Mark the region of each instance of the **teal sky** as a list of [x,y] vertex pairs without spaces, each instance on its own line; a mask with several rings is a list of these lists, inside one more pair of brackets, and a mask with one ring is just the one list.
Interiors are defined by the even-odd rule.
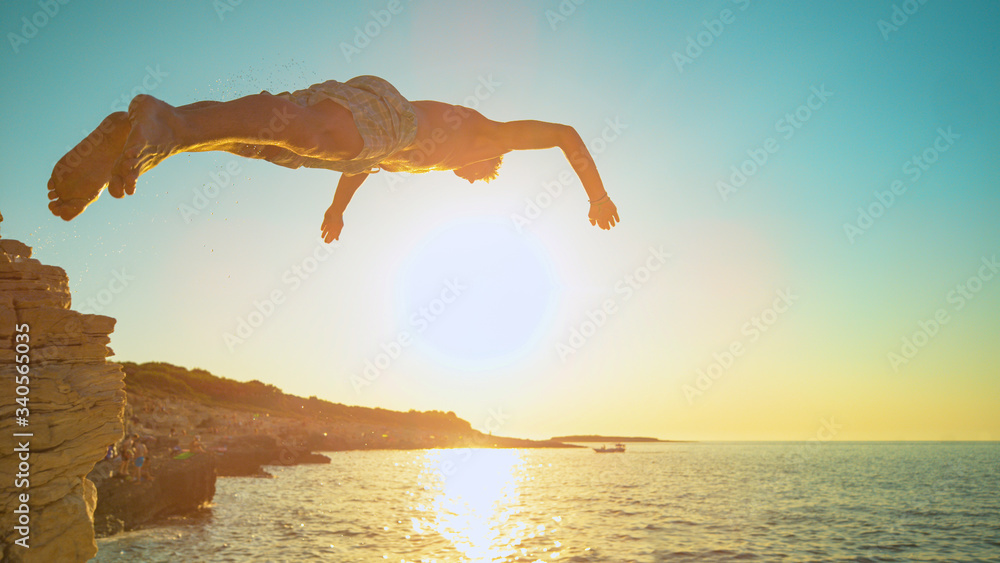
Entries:
[[[112,345],[120,361],[165,361],[349,404],[454,411],[480,429],[507,435],[543,437],[565,433],[627,433],[683,439],[806,439],[833,434],[833,439],[1000,439],[1000,277],[985,265],[1000,253],[1000,36],[1000,4],[994,1],[702,2],[273,2],[205,0],[162,3],[69,2],[50,18],[44,2],[3,2],[0,147],[2,235],[31,244],[38,259],[67,269],[77,309],[118,318]],[[286,169],[221,153],[178,155],[140,179],[136,195],[119,201],[106,195],[69,224],[48,213],[45,186],[55,161],[112,111],[143,90],[174,105],[298,89],[318,81],[382,75],[408,97],[471,105],[494,120],[538,119],[573,125],[588,143],[623,222],[609,232],[588,224],[586,196],[557,150],[509,154],[495,183],[472,186],[450,174],[373,175],[353,199],[339,245],[323,246],[318,231],[338,178],[333,172]],[[364,380],[367,361],[385,367]],[[735,168],[748,176],[730,192]],[[928,324],[942,310],[947,323]]]

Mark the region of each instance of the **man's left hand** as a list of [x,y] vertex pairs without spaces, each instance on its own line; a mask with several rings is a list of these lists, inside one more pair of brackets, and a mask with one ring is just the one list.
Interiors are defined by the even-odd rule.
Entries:
[[331,206],[326,212],[321,228],[323,238],[326,243],[330,243],[334,240],[338,240],[344,225],[342,212]]
[[616,205],[606,196],[603,200],[595,202],[590,205],[589,218],[592,225],[599,226],[601,229],[608,230],[620,221]]

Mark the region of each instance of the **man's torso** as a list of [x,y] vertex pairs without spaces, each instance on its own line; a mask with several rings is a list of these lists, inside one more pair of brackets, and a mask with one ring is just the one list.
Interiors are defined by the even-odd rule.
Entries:
[[504,152],[497,149],[483,133],[491,122],[473,109],[434,101],[417,101],[412,103],[417,115],[417,133],[412,144],[379,163],[381,169],[392,172],[425,172],[435,170],[453,170],[472,163],[498,156]]

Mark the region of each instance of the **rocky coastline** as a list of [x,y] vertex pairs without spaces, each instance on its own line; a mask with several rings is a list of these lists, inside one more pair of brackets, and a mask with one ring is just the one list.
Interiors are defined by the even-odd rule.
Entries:
[[0,432],[4,441],[0,462],[0,474],[11,477],[0,483],[0,532],[4,562],[82,562],[91,559],[97,551],[92,521],[97,501],[95,485],[86,476],[105,453],[106,447],[122,437],[125,399],[122,366],[105,361],[113,353],[107,345],[116,320],[103,316],[82,314],[72,310],[67,273],[62,268],[42,264],[32,257],[32,248],[14,239],[0,239],[0,377],[9,387],[0,408]]
[[94,516],[94,531],[97,538],[104,537],[154,524],[172,516],[184,516],[205,508],[215,495],[217,459],[210,455],[202,455],[183,460],[160,459],[155,479],[138,482],[111,476],[117,463],[103,460],[88,477],[96,483],[98,500]]
[[[216,478],[241,477],[271,478],[267,466],[331,463],[330,458],[317,452],[378,449],[575,447],[553,441],[542,442],[486,435],[471,428],[470,424],[451,413],[409,413],[337,405],[313,398],[306,399],[284,394],[275,388],[264,388],[265,393],[257,393],[261,384],[229,381],[200,370],[191,370],[163,363],[136,364],[124,362],[127,403],[124,416],[126,436],[139,436],[149,449],[149,457],[143,468],[152,479],[137,483],[130,475],[119,474],[120,458],[99,462],[89,477],[97,486],[97,508],[93,520],[98,538],[157,524],[167,518],[191,514],[210,506],[214,495]],[[240,401],[219,402],[220,396],[240,396],[248,387],[252,390]],[[191,386],[204,390],[219,389],[231,387],[216,394],[195,392]]]

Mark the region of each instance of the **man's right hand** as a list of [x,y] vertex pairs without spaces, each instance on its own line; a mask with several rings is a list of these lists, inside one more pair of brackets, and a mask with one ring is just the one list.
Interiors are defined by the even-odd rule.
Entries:
[[332,206],[326,212],[321,228],[323,238],[326,243],[330,243],[334,240],[338,240],[344,225],[342,212]]

